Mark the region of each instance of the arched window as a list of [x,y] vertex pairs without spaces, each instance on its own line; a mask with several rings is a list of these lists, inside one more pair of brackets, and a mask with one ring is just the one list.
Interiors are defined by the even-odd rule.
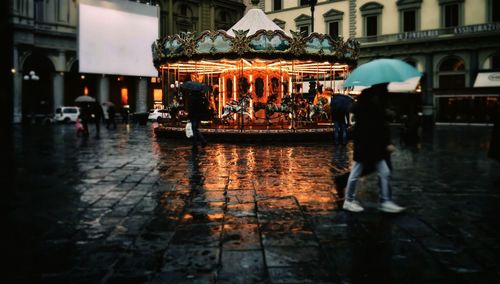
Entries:
[[500,52],[497,52],[488,57],[484,62],[482,66],[483,69],[488,70],[500,70]]
[[455,56],[449,56],[442,60],[439,66],[439,88],[448,89],[465,88],[465,63],[463,59],[459,57]]

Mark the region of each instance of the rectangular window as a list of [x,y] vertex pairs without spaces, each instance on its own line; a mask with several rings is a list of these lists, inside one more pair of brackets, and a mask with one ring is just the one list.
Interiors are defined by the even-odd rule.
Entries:
[[415,10],[412,10],[408,11],[404,11],[403,14],[403,32],[417,31],[416,30],[416,12]]
[[39,22],[43,22],[44,20],[44,5],[43,0],[36,0],[34,4],[35,6],[35,21]]
[[491,11],[491,21],[494,22],[500,22],[500,0],[492,0]]
[[299,30],[301,33],[302,34],[306,36],[309,35],[309,27],[307,26],[301,26],[300,25]]
[[282,8],[282,0],[274,0],[273,3],[273,9],[274,11],[281,10]]
[[378,30],[378,26],[377,16],[367,16],[366,19],[366,36],[377,36]]
[[58,0],[56,4],[57,11],[58,21],[64,22],[68,22],[69,20],[69,13],[68,0]]
[[307,26],[302,26],[298,28],[300,29],[299,30],[302,34],[307,36],[308,34],[309,36],[309,27]]
[[444,7],[445,11],[444,10],[445,16],[444,23],[445,27],[455,27],[459,25],[459,5],[457,4],[449,4],[451,5],[447,5]]
[[329,35],[333,38],[337,38],[339,35],[339,22],[337,21],[333,21],[335,22],[329,22],[328,25],[329,31]]

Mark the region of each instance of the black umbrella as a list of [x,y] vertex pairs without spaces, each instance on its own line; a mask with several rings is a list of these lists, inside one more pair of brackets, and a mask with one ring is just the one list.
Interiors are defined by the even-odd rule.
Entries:
[[180,86],[181,88],[186,90],[193,91],[205,92],[209,90],[209,86],[208,85],[193,81],[187,81]]
[[333,111],[347,112],[353,101],[353,100],[350,96],[344,95],[335,95],[331,100],[330,104]]

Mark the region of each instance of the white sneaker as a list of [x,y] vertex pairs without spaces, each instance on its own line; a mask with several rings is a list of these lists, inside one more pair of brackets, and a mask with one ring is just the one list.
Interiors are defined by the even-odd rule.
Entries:
[[398,213],[406,209],[396,204],[392,201],[385,201],[379,205],[379,210],[388,213]]
[[343,209],[352,212],[360,212],[364,210],[364,209],[360,204],[359,202],[355,200],[351,201],[345,200],[343,204]]

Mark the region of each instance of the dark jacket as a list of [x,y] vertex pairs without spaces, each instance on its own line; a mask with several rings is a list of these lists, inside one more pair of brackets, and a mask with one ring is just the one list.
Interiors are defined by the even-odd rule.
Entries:
[[338,94],[333,96],[331,100],[330,107],[332,119],[333,122],[339,122],[343,123],[348,124],[349,119],[348,115],[351,107],[352,105],[352,100],[349,96],[341,94]]
[[355,121],[353,136],[354,144],[354,149],[353,158],[355,161],[367,164],[372,164],[378,161],[389,158],[389,153],[386,147],[391,144],[390,137],[390,130],[386,120],[385,110],[380,98],[381,94],[377,94],[371,90],[365,89],[359,97],[357,102],[353,104],[351,110],[354,115]]
[[206,97],[200,92],[195,91],[191,91],[188,98],[188,118],[191,120],[200,120],[204,118],[205,117],[208,110],[208,103]]

